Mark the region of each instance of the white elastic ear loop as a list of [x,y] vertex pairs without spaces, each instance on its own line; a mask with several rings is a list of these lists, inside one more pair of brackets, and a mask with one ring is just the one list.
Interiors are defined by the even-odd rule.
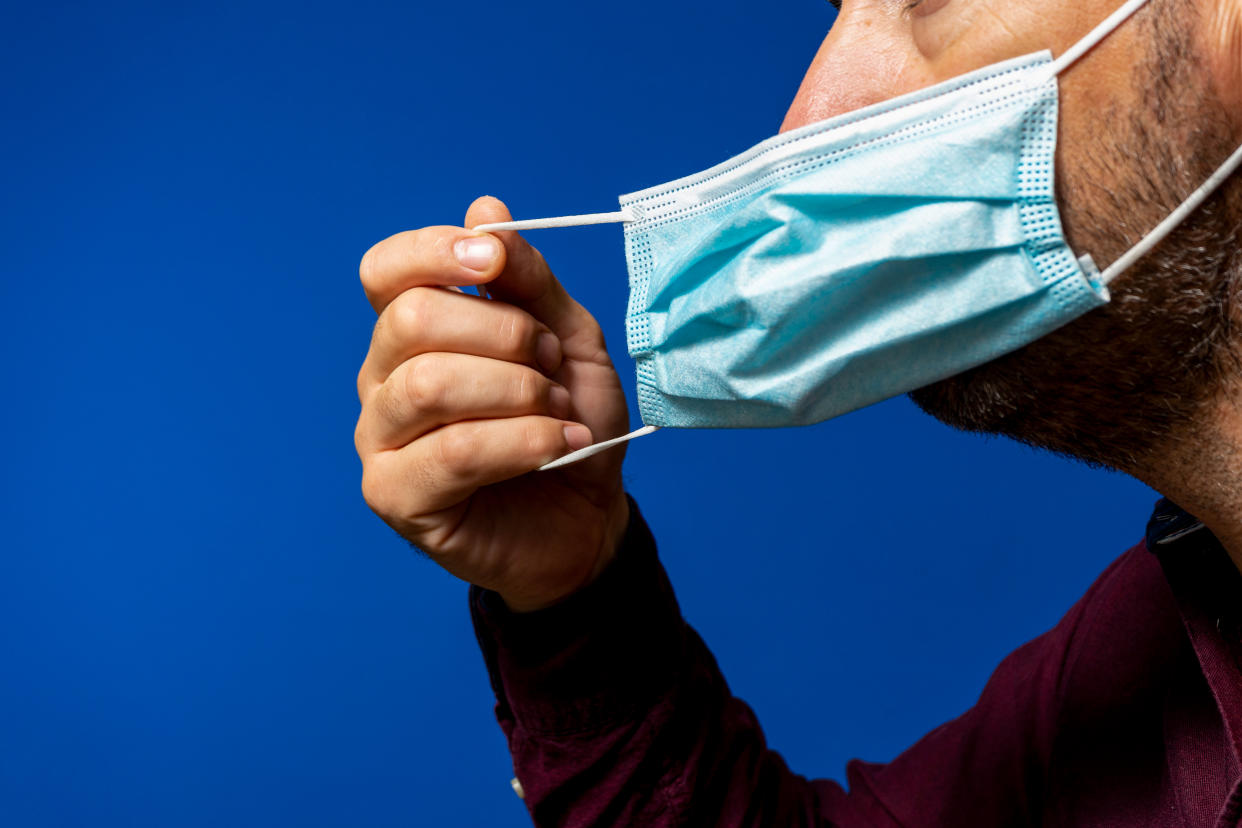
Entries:
[[640,437],[646,436],[661,429],[657,426],[646,426],[621,437],[586,447],[566,455],[539,468],[538,471],[546,471],[567,466],[596,455],[609,449]]
[[1129,0],[1052,63],[1050,69],[1053,75],[1058,75],[1097,45],[1146,4],[1149,0]]
[[[1214,193],[1242,164],[1242,147],[1239,147],[1202,185],[1139,242],[1100,274],[1100,281],[1106,286],[1149,253],[1164,240]],[[1128,0],[1094,29],[1054,61],[1031,85],[1037,86],[1062,73],[1112,33],[1145,5],[1149,0]]]
[[[642,210],[636,206],[628,206],[617,212],[588,214],[493,223],[479,225],[470,229],[481,232],[518,231],[616,223],[628,223],[642,219]],[[656,426],[645,426],[626,435],[580,449],[542,466],[537,471],[546,471],[564,467],[581,461],[624,443],[653,433],[660,428]]]
[[1124,4],[1056,59],[1044,70],[1034,75],[1028,85],[1032,88],[1037,88],[1063,72],[1111,34],[1146,4],[1149,0],[1128,0]]
[[1213,194],[1242,164],[1242,146],[1240,146],[1206,181],[1163,221],[1150,232],[1138,243],[1103,272],[1100,277],[1101,282],[1107,285],[1145,256],[1163,241]]
[[490,223],[476,226],[472,230],[482,232],[515,231],[569,227],[613,223],[628,223],[641,219],[641,211],[634,207],[628,207],[616,212],[576,215],[538,219]]

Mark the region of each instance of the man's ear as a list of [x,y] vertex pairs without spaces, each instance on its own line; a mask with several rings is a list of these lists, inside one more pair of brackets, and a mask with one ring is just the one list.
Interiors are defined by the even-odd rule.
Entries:
[[1242,0],[1205,0],[1201,19],[1203,23],[1202,39],[1212,71],[1215,90],[1235,128],[1242,133]]

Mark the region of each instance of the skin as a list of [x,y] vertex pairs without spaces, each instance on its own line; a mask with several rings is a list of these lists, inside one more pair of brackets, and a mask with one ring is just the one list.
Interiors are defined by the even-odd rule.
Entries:
[[[357,384],[362,408],[354,439],[363,465],[362,491],[369,505],[395,530],[460,579],[497,591],[515,612],[549,606],[593,581],[610,561],[629,517],[620,474],[623,451],[610,452],[558,471],[532,474],[538,467],[577,448],[627,431],[628,413],[622,387],[607,352],[599,324],[558,284],[540,254],[515,233],[477,234],[457,227],[431,227],[392,236],[366,252],[359,269],[363,286],[379,317]],[[465,219],[468,226],[511,218],[499,200],[484,197],[472,204]],[[469,268],[456,255],[470,244],[481,245],[484,261]],[[491,300],[443,288],[485,285]]]
[[[478,234],[465,228],[510,217],[499,200],[482,197],[470,207],[463,227],[431,227],[395,235],[367,251],[360,266],[361,283],[380,318],[357,382],[362,408],[356,432],[366,501],[393,528],[456,576],[499,593],[514,611],[532,611],[555,604],[594,581],[612,560],[629,516],[620,476],[624,447],[556,472],[534,472],[540,465],[583,445],[627,432],[626,401],[597,323],[561,286],[538,253],[516,233]],[[919,89],[1007,58],[1047,49],[1059,55],[1117,8],[1118,0],[845,0],[840,15],[812,61],[781,128],[796,128]],[[1143,54],[1152,29],[1139,21],[1157,5],[1180,0],[1155,0],[1062,76],[1058,170],[1073,186],[1062,190],[1066,234],[1074,250],[1089,250],[1102,266],[1120,254],[1159,219],[1093,202],[1091,150],[1114,121],[1099,114],[1143,110],[1144,84],[1135,82],[1135,55]],[[1156,452],[1124,468],[1205,520],[1242,569],[1242,481],[1234,470],[1242,443],[1242,399],[1234,382],[1221,382]],[[1229,114],[1242,112],[1242,0],[1183,0],[1199,17],[1192,49],[1202,58],[1197,75]],[[486,256],[471,269],[455,255],[469,242]],[[457,290],[486,284],[489,300]],[[1076,220],[1090,213],[1112,221]]]

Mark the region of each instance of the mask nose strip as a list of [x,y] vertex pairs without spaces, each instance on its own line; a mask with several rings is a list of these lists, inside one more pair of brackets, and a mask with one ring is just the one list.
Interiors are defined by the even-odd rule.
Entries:
[[659,426],[645,426],[626,435],[590,446],[583,448],[542,466],[537,471],[547,471],[567,466],[596,455],[609,449],[640,437],[646,436],[659,430]]

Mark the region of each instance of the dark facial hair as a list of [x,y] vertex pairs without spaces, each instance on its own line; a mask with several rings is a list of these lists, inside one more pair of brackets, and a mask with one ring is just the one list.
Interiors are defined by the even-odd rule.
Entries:
[[[1029,445],[1136,474],[1160,457],[1171,440],[1192,441],[1225,383],[1240,372],[1236,357],[1239,274],[1238,228],[1242,210],[1242,183],[1236,176],[1155,251],[1111,284],[1112,301],[1027,347],[970,371],[911,393],[911,398],[926,412],[958,429],[1008,436]],[[1133,76],[1144,92],[1145,107],[1132,113],[1100,113],[1098,142],[1068,174],[1058,169],[1059,198],[1069,240],[1077,253],[1092,252],[1101,268],[1142,237],[1199,186],[1233,150],[1235,141],[1221,103],[1213,92],[1195,43],[1192,4],[1152,4],[1139,36],[1151,45]]]

